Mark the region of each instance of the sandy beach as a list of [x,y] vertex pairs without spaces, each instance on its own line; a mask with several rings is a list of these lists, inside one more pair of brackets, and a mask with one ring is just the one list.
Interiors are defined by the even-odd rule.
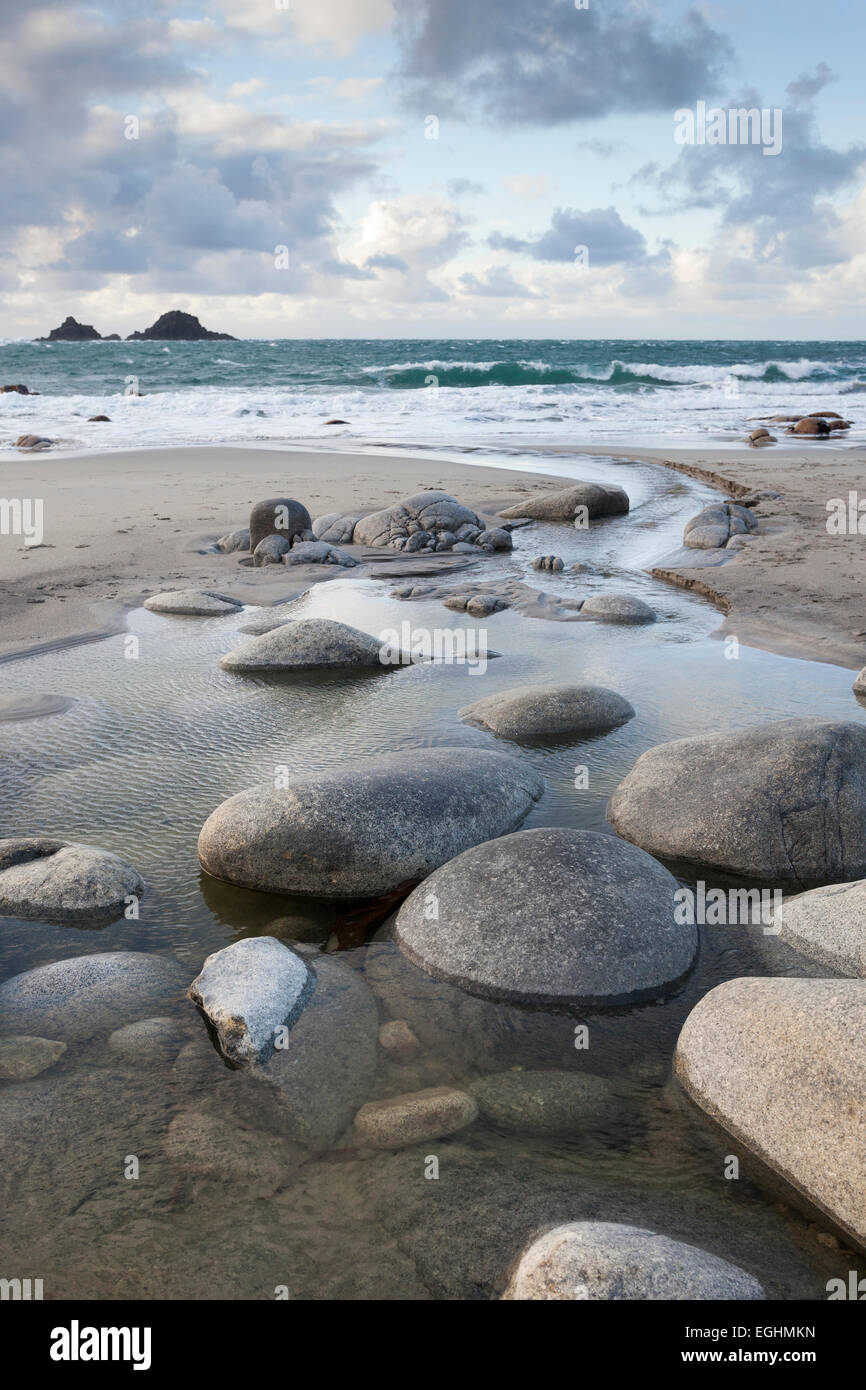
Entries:
[[[563,477],[423,456],[221,446],[69,455],[47,453],[9,457],[2,464],[6,496],[44,498],[44,546],[27,548],[19,538],[5,537],[0,548],[0,584],[3,590],[0,657],[121,629],[126,611],[160,588],[214,587],[250,602],[273,603],[334,574],[316,565],[293,573],[239,569],[235,558],[209,552],[218,536],[245,523],[252,503],[268,495],[298,496],[314,516],[333,511],[372,510],[429,487],[449,492],[490,518],[528,493],[563,486]],[[705,596],[724,615],[718,633],[773,652],[860,669],[866,662],[866,633],[860,596],[866,577],[866,551],[859,536],[829,534],[827,503],[858,488],[866,446],[826,443],[763,449],[702,447],[677,449],[624,445],[602,449],[584,445],[532,448],[536,458],[589,455],[654,464],[685,473],[734,498],[767,489],[782,495],[757,504],[760,529],[738,553],[685,551],[659,556],[653,574]]]

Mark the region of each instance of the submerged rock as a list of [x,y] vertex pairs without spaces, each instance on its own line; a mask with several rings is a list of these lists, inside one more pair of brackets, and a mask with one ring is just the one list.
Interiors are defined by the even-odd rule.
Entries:
[[177,1114],[168,1126],[164,1142],[164,1150],[168,1158],[185,1172],[205,1180],[238,1186],[252,1196],[269,1197],[290,1179],[294,1156],[288,1146],[278,1137],[262,1131],[236,1125],[223,1117],[192,1110],[186,1110]]
[[718,1123],[810,1204],[828,1217],[861,1247],[866,1245],[866,980],[742,978],[727,981],[708,992],[685,1020],[676,1048],[675,1071],[686,1092]]
[[167,1065],[175,1060],[183,1047],[189,1043],[189,1032],[177,1019],[158,1016],[127,1024],[111,1033],[107,1041],[108,1049],[117,1056],[140,1066]]
[[144,607],[150,611],[166,614],[193,616],[220,616],[239,611],[243,606],[242,602],[214,592],[196,589],[161,592],[144,600]]
[[562,489],[536,494],[500,512],[501,517],[507,519],[530,518],[536,520],[571,522],[580,521],[584,515],[591,519],[627,513],[629,509],[629,500],[625,491],[618,486],[584,482],[579,482]]
[[414,1059],[420,1049],[420,1042],[408,1023],[403,1020],[394,1020],[384,1023],[379,1031],[378,1039],[380,1047],[396,1062],[403,1063]]
[[201,971],[189,987],[188,996],[202,1011],[216,1033],[223,1056],[237,1065],[266,1060],[274,1049],[276,1030],[282,1026],[291,1027],[300,1015],[314,987],[315,975],[300,957],[273,937],[252,937],[243,939],[207,957]]
[[634,717],[635,711],[629,702],[617,693],[603,687],[562,683],[548,686],[530,686],[502,692],[486,697],[463,708],[460,712],[460,719],[484,727],[501,737],[514,739],[557,736],[596,731],[614,727]]
[[660,996],[690,969],[697,947],[696,928],[674,922],[676,881],[656,860],[613,837],[586,831],[546,828],[509,834],[463,852],[428,877],[405,901],[397,914],[394,933],[399,949],[422,970],[484,998],[542,1004],[624,1004]]
[[28,1032],[51,1039],[69,1041],[88,1039],[98,1033],[114,1030],[133,1020],[150,1017],[163,1005],[180,1003],[189,977],[178,963],[158,955],[119,951],[61,960],[12,977],[0,985],[0,1027],[4,1034]]
[[760,1300],[765,1296],[760,1283],[742,1269],[699,1248],[641,1228],[609,1222],[581,1221],[558,1226],[537,1237],[521,1256],[503,1300],[554,1300],[565,1301]]
[[474,1098],[466,1092],[450,1087],[442,1086],[365,1104],[355,1116],[355,1132],[360,1143],[383,1149],[397,1148],[449,1136],[465,1128],[478,1117],[478,1107]]
[[310,618],[281,623],[270,631],[243,644],[221,658],[219,664],[222,669],[235,672],[298,671],[321,669],[363,668],[385,670],[405,664],[412,658],[401,659],[402,654],[391,652],[379,639],[346,624],[323,618]]
[[477,1100],[481,1114],[489,1124],[509,1132],[535,1134],[576,1134],[609,1122],[616,1108],[609,1082],[601,1077],[576,1071],[528,1071],[517,1069],[483,1077],[471,1085],[470,1090]]
[[376,1077],[378,1012],[374,996],[360,974],[326,955],[317,955],[315,961],[315,987],[298,1020],[291,1029],[284,1047],[278,1046],[264,1065],[253,1069],[257,1078],[270,1083],[285,1129],[292,1140],[310,1149],[328,1148],[342,1134],[371,1091]]
[[144,881],[132,866],[115,854],[98,848],[42,837],[24,837],[0,840],[0,915],[26,919],[68,923],[113,919],[121,914],[130,898],[141,898],[145,888]]
[[654,622],[657,616],[652,608],[640,599],[626,594],[599,594],[586,599],[580,609],[581,617],[614,623],[640,624]]
[[821,887],[786,900],[778,924],[781,938],[806,957],[843,976],[866,977],[866,879]]
[[282,791],[269,784],[244,791],[222,803],[207,820],[199,838],[199,858],[204,869],[216,877],[257,890],[325,898],[376,897],[420,879],[468,846],[515,829],[544,790],[543,780],[526,764],[497,752],[463,749],[412,749],[355,762],[335,771],[304,773]]
[[15,1036],[0,1039],[0,1078],[12,1081],[24,1081],[39,1075],[57,1062],[67,1049],[66,1044],[62,1042],[34,1036]]
[[21,694],[0,696],[0,722],[16,722],[45,717],[64,712],[76,703],[72,697],[46,693]]
[[263,539],[270,535],[279,535],[286,539],[290,545],[295,536],[311,529],[311,519],[306,507],[293,499],[284,498],[272,498],[256,503],[251,510],[249,523],[250,537],[250,547],[253,552]]
[[713,867],[739,876],[781,884],[849,881],[866,876],[866,730],[859,724],[802,717],[768,723],[730,733],[702,735],[659,745],[642,755],[610,799],[607,817],[618,833],[659,857]]

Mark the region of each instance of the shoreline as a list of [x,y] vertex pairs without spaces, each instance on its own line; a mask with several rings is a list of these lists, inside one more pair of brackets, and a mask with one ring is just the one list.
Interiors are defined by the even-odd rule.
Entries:
[[[265,604],[281,601],[332,575],[312,566],[302,575],[226,567],[226,556],[207,550],[216,537],[244,522],[251,504],[265,495],[296,494],[318,515],[331,510],[370,510],[427,487],[441,487],[490,516],[535,488],[564,486],[561,466],[582,456],[656,465],[677,471],[734,498],[767,488],[783,494],[757,506],[762,529],[737,553],[697,551],[662,556],[647,571],[654,577],[702,596],[724,617],[713,637],[730,637],[775,654],[860,669],[866,662],[866,628],[859,602],[866,561],[858,536],[830,536],[826,530],[827,501],[857,488],[863,447],[823,443],[771,449],[536,444],[528,439],[454,458],[457,449],[437,448],[418,457],[411,448],[372,441],[364,451],[293,444],[280,448],[224,445],[141,448],[92,454],[60,452],[18,456],[4,464],[6,495],[45,495],[46,531],[44,547],[0,547],[0,584],[5,592],[0,652],[2,664],[73,643],[97,640],[124,630],[126,612],[160,587],[230,588],[239,597]],[[72,459],[83,465],[77,483],[62,475]],[[539,468],[502,465],[504,455]],[[179,453],[184,467],[161,468]]]

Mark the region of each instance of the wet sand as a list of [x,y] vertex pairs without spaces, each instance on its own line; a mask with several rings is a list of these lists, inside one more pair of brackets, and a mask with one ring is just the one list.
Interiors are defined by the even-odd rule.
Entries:
[[[295,495],[316,515],[330,511],[376,509],[424,488],[443,488],[488,516],[537,488],[564,486],[564,478],[426,457],[228,447],[134,450],[112,454],[16,456],[3,462],[5,497],[44,497],[45,547],[26,549],[20,537],[3,537],[0,546],[0,586],[3,592],[0,661],[20,652],[122,629],[125,610],[159,588],[214,587],[255,602],[275,602],[332,573],[295,574],[239,568],[236,557],[207,552],[218,536],[245,523],[252,502],[270,495]],[[734,497],[769,488],[782,497],[759,504],[760,532],[739,552],[683,552],[660,558],[654,574],[705,595],[725,616],[718,633],[776,653],[858,668],[866,664],[866,626],[861,597],[866,579],[866,539],[859,535],[831,535],[827,529],[827,503],[857,490],[866,456],[866,446],[823,441],[758,449],[708,446],[687,449],[576,445],[540,449],[529,439],[524,446],[538,461],[584,454],[655,463],[689,474]]]

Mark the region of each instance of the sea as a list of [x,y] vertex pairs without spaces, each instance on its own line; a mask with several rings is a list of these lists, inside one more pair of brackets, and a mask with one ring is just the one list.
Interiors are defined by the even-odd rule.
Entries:
[[[339,443],[341,448],[367,444],[492,449],[537,442],[539,446],[617,442],[725,445],[741,442],[752,417],[830,409],[854,421],[846,440],[865,439],[859,425],[866,396],[866,342],[840,341],[503,340],[483,339],[250,339],[233,341],[51,343],[7,340],[0,343],[0,384],[24,383],[39,397],[0,393],[0,447],[8,448],[21,433],[38,433],[71,450],[210,444]],[[108,415],[108,422],[88,423],[93,415]]]

